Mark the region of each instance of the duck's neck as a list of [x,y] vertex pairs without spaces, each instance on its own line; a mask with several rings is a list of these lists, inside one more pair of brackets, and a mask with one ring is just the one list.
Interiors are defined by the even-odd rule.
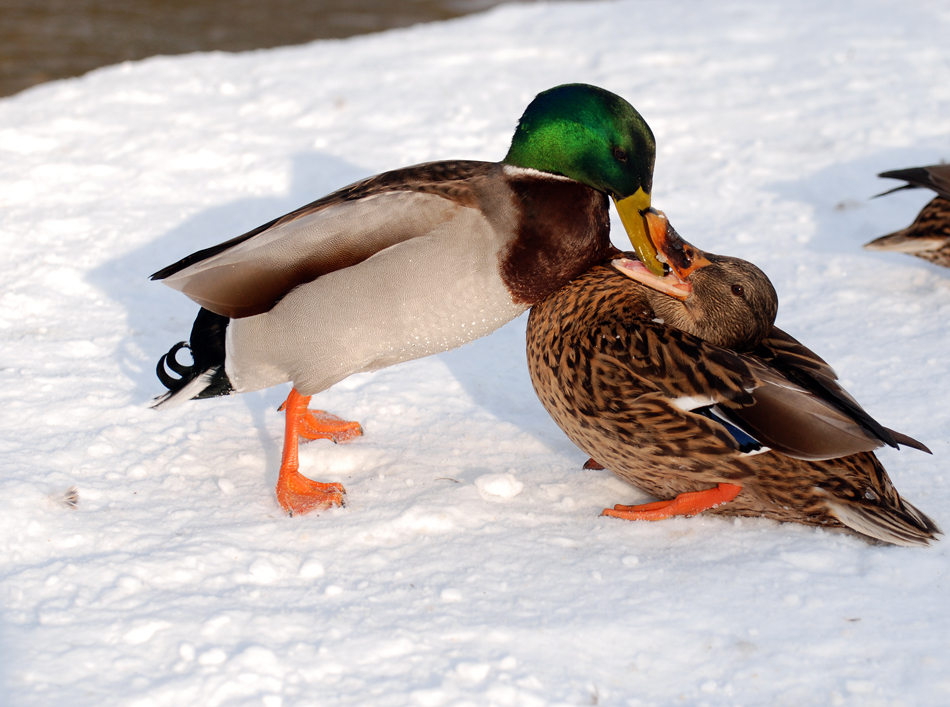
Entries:
[[501,270],[502,278],[514,301],[529,306],[540,302],[566,283],[607,258],[612,249],[609,238],[609,207],[606,195],[572,180],[526,170],[515,170],[505,167],[507,184],[512,194],[517,216],[513,237],[502,256]]

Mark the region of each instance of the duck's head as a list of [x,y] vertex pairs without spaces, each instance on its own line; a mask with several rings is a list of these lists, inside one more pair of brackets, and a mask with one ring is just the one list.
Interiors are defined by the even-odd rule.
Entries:
[[655,259],[655,250],[647,239],[644,215],[650,207],[655,150],[655,141],[652,131],[638,112],[624,99],[606,90],[586,84],[567,84],[550,89],[540,94],[529,104],[520,120],[503,163],[565,176],[612,196],[630,240],[639,257],[655,274],[662,274],[663,268]]
[[655,312],[666,324],[699,337],[715,345],[738,351],[751,350],[768,335],[774,323],[778,305],[777,295],[769,279],[758,267],[741,259],[704,253],[681,238],[669,223],[664,214],[651,210],[646,217],[649,235],[661,259],[670,269],[663,277],[656,276],[637,260],[622,258],[613,261],[614,267],[623,274],[645,285],[657,294],[650,298]]

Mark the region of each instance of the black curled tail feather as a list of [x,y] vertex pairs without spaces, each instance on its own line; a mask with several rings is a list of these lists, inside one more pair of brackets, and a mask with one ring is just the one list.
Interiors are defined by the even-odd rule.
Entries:
[[[191,349],[187,342],[182,341],[174,345],[166,354],[162,355],[158,362],[156,369],[157,376],[163,385],[172,392],[179,390],[194,370],[194,365],[186,366],[177,361],[177,353],[184,348]],[[180,376],[176,379],[169,374],[169,370]]]
[[[156,375],[169,392],[156,399],[154,406],[170,405],[190,399],[214,397],[231,393],[233,389],[225,371],[225,336],[229,318],[202,308],[197,316],[191,332],[190,342],[179,342],[158,360]],[[180,351],[186,348],[191,352],[192,361],[191,365],[182,363],[177,357]]]

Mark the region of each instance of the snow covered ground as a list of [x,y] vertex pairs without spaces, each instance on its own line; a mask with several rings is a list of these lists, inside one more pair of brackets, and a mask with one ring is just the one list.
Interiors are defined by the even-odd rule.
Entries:
[[[391,168],[439,158],[500,159],[523,107],[540,90],[573,80],[595,83],[627,97],[649,121],[659,142],[654,199],[683,235],[707,250],[750,258],[770,274],[782,299],[778,323],[835,364],[846,386],[880,422],[923,440],[935,454],[887,450],[880,455],[901,493],[950,530],[950,273],[907,256],[862,252],[861,243],[908,224],[930,194],[910,191],[869,202],[868,197],[890,186],[876,172],[950,159],[950,8],[940,0],[642,1],[512,6],[453,22],[277,50],[150,59],[39,87],[0,102],[0,704],[13,706],[350,705],[944,705],[950,703],[950,539],[926,549],[873,547],[853,537],[768,521],[700,517],[648,524],[600,518],[601,508],[642,496],[606,472],[582,472],[583,455],[557,430],[533,395],[524,362],[524,319],[457,351],[347,380],[314,400],[319,406],[363,423],[367,435],[346,447],[319,442],[301,448],[305,472],[346,485],[348,507],[316,515],[286,518],[274,498],[286,388],[150,411],[156,358],[188,333],[197,306],[146,277],[179,257],[242,232],[357,178]],[[76,510],[58,501],[73,484],[81,496]]]

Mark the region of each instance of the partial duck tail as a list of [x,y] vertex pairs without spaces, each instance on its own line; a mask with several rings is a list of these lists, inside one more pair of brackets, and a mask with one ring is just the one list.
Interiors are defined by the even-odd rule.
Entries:
[[942,532],[932,519],[911,504],[901,499],[899,508],[887,509],[855,503],[849,503],[836,499],[827,503],[838,520],[856,532],[890,544],[905,546],[926,546]]
[[866,475],[861,483],[844,485],[835,491],[830,487],[819,489],[829,510],[843,524],[856,532],[886,543],[905,546],[925,546],[936,539],[942,532],[935,522],[924,513],[902,498],[894,487],[882,465],[873,453],[864,453],[833,461],[866,465]]
[[[214,397],[231,393],[233,388],[225,370],[225,334],[230,319],[202,308],[199,312],[193,326],[189,342],[179,342],[160,358],[156,368],[156,374],[168,392],[156,398],[152,407],[170,407],[191,399]],[[180,362],[176,357],[183,348],[191,351],[192,363],[187,365]]]

